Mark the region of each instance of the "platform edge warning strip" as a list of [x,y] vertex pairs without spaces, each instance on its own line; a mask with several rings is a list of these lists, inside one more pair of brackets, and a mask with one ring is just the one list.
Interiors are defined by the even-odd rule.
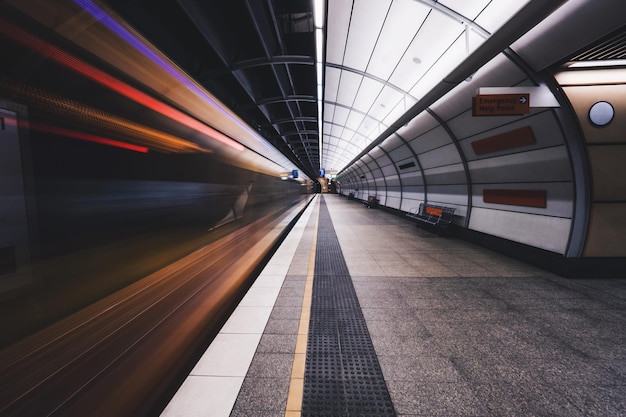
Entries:
[[305,366],[309,326],[315,264],[317,233],[319,221],[319,203],[313,216],[315,223],[313,229],[313,236],[305,285],[297,338],[288,393],[285,417],[297,417],[301,416],[304,385]]
[[396,415],[360,306],[330,215],[323,198],[320,198],[315,263],[303,391],[301,416],[305,417],[344,416],[375,416],[380,417]]

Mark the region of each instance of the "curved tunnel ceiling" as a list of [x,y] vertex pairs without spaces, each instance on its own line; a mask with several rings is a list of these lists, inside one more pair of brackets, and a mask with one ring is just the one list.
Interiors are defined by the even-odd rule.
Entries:
[[324,113],[322,165],[330,172],[343,170],[353,159],[394,123],[460,63],[470,55],[528,1],[511,2],[505,0],[445,1],[413,0],[374,0],[334,1],[330,0],[328,6],[324,101]]
[[341,170],[484,42],[529,1],[485,0],[460,1],[454,0],[327,0],[326,7],[322,142],[319,137],[315,66],[316,58],[312,0],[235,0],[227,2],[209,2],[197,0],[171,0],[156,2],[145,0],[105,0],[107,4],[286,156],[312,179],[322,167],[327,174]]
[[[481,48],[503,32],[510,31],[508,20],[519,12],[548,3],[559,4],[563,1],[525,0],[514,2],[503,0],[324,0],[326,10],[323,76],[323,97],[318,97],[316,66],[316,44],[313,0],[233,0],[227,1],[179,0],[94,0],[118,15],[283,154],[308,177],[316,178],[322,167],[330,175],[344,169],[416,114],[416,106],[421,105],[443,81],[454,85],[463,80],[450,77],[463,62],[472,61],[479,67],[494,56],[480,56]],[[323,102],[323,120],[320,127],[318,107]],[[511,44],[496,42],[497,53]],[[73,0],[78,5],[88,0]]]

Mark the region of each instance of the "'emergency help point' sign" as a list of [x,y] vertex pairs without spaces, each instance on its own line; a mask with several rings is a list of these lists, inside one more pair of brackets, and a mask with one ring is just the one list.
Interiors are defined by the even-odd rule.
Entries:
[[529,94],[492,94],[488,95],[478,95],[472,98],[472,104],[473,116],[486,116],[509,115],[521,115],[529,113]]

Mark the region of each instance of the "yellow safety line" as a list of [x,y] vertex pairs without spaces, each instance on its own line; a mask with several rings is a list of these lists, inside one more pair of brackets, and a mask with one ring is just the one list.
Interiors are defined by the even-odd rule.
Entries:
[[317,233],[319,217],[319,204],[316,209],[316,218],[311,249],[308,269],[303,299],[296,345],[289,388],[285,417],[300,417],[302,408],[306,354],[312,294],[316,249]]

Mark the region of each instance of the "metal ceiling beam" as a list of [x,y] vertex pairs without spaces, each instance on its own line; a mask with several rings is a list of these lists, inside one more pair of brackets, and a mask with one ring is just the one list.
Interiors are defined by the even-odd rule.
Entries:
[[295,120],[303,122],[306,122],[317,123],[317,117],[311,116],[301,116],[295,119],[277,119],[270,122],[274,125],[278,125],[292,122]]
[[275,65],[309,65],[314,66],[315,62],[314,58],[309,56],[295,55],[274,55],[268,58],[266,57],[249,59],[233,62],[230,65],[227,69],[218,69],[207,72],[202,76],[211,77],[215,77],[229,73],[232,71],[244,70],[262,66]]
[[[236,38],[232,32],[230,27],[226,25],[219,19],[213,18],[220,15],[210,2],[203,3],[201,8],[196,0],[176,0],[179,5],[196,27],[203,37],[213,49],[220,59],[224,68],[229,68],[230,64],[235,58],[235,53],[238,48],[233,46],[234,39]],[[232,74],[237,80],[253,101],[254,99],[251,83],[243,73],[236,73],[232,72]],[[206,12],[208,7],[209,13]]]
[[[281,31],[276,28],[273,23],[277,19],[273,17],[274,11],[271,5],[265,10],[262,3],[257,1],[246,0],[246,6],[254,24],[255,29],[263,47],[266,59],[271,60],[276,50],[282,55],[285,51]],[[291,73],[288,65],[282,64],[280,65],[272,65],[271,68],[282,96],[283,100],[273,102],[276,103],[284,103],[293,120],[302,115],[302,110],[299,105],[299,100],[289,100],[286,98],[296,93]],[[261,107],[265,100],[256,103]],[[296,127],[306,128],[304,126],[299,126],[296,122]],[[299,137],[302,142],[303,138],[301,133]],[[289,141],[285,136],[281,134],[285,140]]]
[[[247,76],[244,71],[236,71],[231,69],[231,64],[236,58],[237,45],[232,45],[236,37],[231,28],[218,18],[220,14],[210,2],[205,2],[200,5],[196,0],[176,0],[179,5],[204,38],[214,50],[217,55],[221,60],[223,68],[230,71],[223,71],[223,73],[230,73],[239,84],[249,97],[251,104],[255,102],[258,96],[258,92],[254,89],[254,84]],[[283,153],[298,166],[303,168],[303,163],[298,156],[291,152],[282,149]],[[268,109],[262,106],[256,106],[267,121],[267,125],[271,126],[270,122],[272,117]],[[280,149],[280,144],[286,142],[280,139],[275,146]],[[270,133],[269,137],[275,136]],[[276,130],[276,134],[280,133]]]
[[[298,101],[307,102],[311,102],[315,103],[317,100],[315,96],[305,95],[290,95],[292,96],[280,97],[273,97],[260,100],[254,103],[259,106],[264,106],[272,104],[277,104],[287,102],[300,102]],[[296,118],[295,115],[292,120]]]
[[326,66],[328,68],[333,68],[357,74],[364,77],[371,79],[392,89],[401,94],[412,98],[417,101],[417,98],[412,96],[405,90],[393,84],[388,81],[367,72],[353,68],[334,63],[328,63],[327,61]]
[[281,136],[285,137],[286,136],[292,136],[300,134],[315,135],[316,137],[315,139],[305,138],[302,141],[317,140],[317,136],[318,132],[317,129],[301,129],[301,130],[281,132]]
[[430,8],[439,12],[455,20],[461,24],[467,25],[477,33],[483,37],[487,38],[492,34],[486,30],[482,27],[476,23],[470,18],[462,15],[457,12],[438,2],[434,0],[413,0],[419,3],[423,4]]

